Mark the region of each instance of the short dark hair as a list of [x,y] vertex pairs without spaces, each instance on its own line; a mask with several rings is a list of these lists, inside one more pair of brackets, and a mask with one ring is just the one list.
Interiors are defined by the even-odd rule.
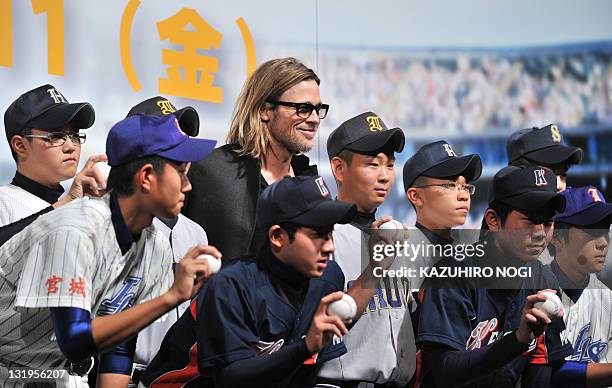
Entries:
[[355,153],[351,151],[346,149],[344,149],[336,156],[338,157],[346,162],[348,166],[350,166],[352,162],[354,154]]
[[502,202],[497,201],[494,201],[489,205],[488,209],[490,209],[494,211],[496,215],[500,222],[501,226],[505,226],[504,225],[510,213],[515,209],[509,205]]
[[[18,135],[24,137],[32,134],[32,128],[26,127],[24,127],[19,133]],[[9,140],[9,146],[13,158],[16,163],[18,162],[18,157],[11,144]],[[28,139],[26,140],[30,142],[33,141],[29,138],[25,138]]]
[[278,225],[288,234],[289,240],[291,242],[295,241],[295,236],[296,232],[303,226],[293,223],[289,222],[285,222]]
[[[553,236],[564,240],[565,241],[569,241],[569,229],[574,226],[563,222],[555,222]],[[552,257],[556,257],[556,250],[554,244],[550,243],[547,248],[549,253]]]
[[158,176],[163,172],[166,164],[171,161],[167,159],[159,156],[146,156],[141,158],[128,162],[116,167],[112,167],[108,176],[107,185],[108,190],[112,190],[117,196],[131,196],[135,191],[133,184],[133,176],[143,165],[150,163]]

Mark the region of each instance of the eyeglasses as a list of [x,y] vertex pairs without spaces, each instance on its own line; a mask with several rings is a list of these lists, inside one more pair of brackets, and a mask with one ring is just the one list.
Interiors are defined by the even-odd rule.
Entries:
[[23,137],[30,138],[39,138],[47,141],[53,146],[61,146],[70,138],[71,142],[75,145],[80,145],[86,142],[86,133],[73,133],[55,132],[51,132],[43,135],[26,135]]
[[453,183],[445,183],[443,184],[434,184],[418,186],[415,186],[415,188],[439,187],[441,187],[444,191],[451,192],[451,191],[455,192],[459,191],[459,190],[468,192],[472,196],[475,192],[476,187],[474,185],[468,184],[464,185],[460,185]]
[[291,107],[295,108],[297,116],[303,119],[308,118],[315,110],[320,119],[324,119],[327,114],[329,109],[329,105],[321,103],[317,105],[313,105],[309,103],[301,103],[278,101],[266,101],[266,102],[275,106],[282,106]]

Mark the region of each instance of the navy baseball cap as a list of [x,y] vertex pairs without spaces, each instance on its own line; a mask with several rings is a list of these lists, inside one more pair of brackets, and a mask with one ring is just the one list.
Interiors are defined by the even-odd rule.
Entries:
[[555,217],[555,221],[577,226],[587,226],[597,224],[610,217],[612,213],[612,204],[607,203],[602,193],[596,188],[592,186],[584,186],[586,187],[568,188],[560,193],[566,200],[567,205],[565,209],[562,213],[558,213]]
[[389,129],[383,121],[376,113],[370,112],[365,112],[354,117],[344,122],[329,135],[327,142],[327,152],[330,159],[336,156],[344,149],[358,153],[368,153],[379,150],[390,143],[394,152],[401,152],[404,146],[405,138],[403,131],[399,128]]
[[106,145],[106,152],[108,159],[108,164],[113,167],[147,156],[160,156],[178,162],[195,162],[203,159],[213,151],[216,141],[205,139],[199,139],[190,137],[182,131],[174,114],[166,116],[155,116],[138,114],[124,119],[113,126],[108,135]]
[[256,220],[257,226],[267,231],[271,226],[288,222],[318,230],[331,230],[334,224],[345,224],[353,220],[357,213],[356,205],[350,203],[333,200],[327,186],[322,177],[314,176],[300,176],[296,177],[286,177],[267,187],[261,194],[257,203]]
[[26,127],[49,131],[60,129],[68,125],[75,129],[85,129],[91,127],[95,120],[95,113],[92,105],[86,102],[76,103],[69,103],[62,93],[49,83],[26,92],[17,98],[6,110],[4,117],[6,136],[9,143],[13,136],[18,134]]
[[509,138],[507,142],[507,149],[509,164],[522,157],[524,157],[540,164],[551,165],[564,163],[569,164],[579,164],[583,156],[583,151],[578,147],[569,146],[563,143],[563,139],[560,130],[553,123],[541,128],[534,127],[520,130],[513,133]]
[[446,178],[458,176],[464,176],[467,182],[472,182],[478,179],[482,172],[482,162],[478,154],[472,154],[464,156],[458,156],[448,142],[442,140],[423,145],[413,156],[406,161],[403,168],[403,176],[404,190],[407,191],[418,177],[425,176],[435,178]]
[[499,202],[504,203],[515,209],[532,213],[546,207],[550,204],[556,212],[560,212],[564,211],[566,202],[564,197],[556,192],[556,186],[557,180],[556,176],[551,170],[540,167],[527,167],[507,166],[498,171],[493,178],[489,199],[489,205],[494,202]]
[[176,109],[175,107],[168,99],[161,96],[156,96],[143,101],[131,108],[126,117],[133,116],[137,114],[143,114],[161,116],[166,116],[173,113],[177,119],[182,130],[190,136],[195,137],[198,135],[200,122],[198,113],[193,107],[189,106],[180,109]]

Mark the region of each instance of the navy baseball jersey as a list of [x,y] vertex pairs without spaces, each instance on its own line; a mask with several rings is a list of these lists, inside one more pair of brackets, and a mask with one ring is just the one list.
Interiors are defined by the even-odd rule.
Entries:
[[[532,278],[523,280],[523,286],[512,289],[500,289],[476,288],[474,283],[453,279],[444,283],[444,287],[432,287],[436,281],[426,281],[419,295],[421,302],[419,329],[417,345],[422,353],[423,343],[433,343],[446,346],[453,350],[474,350],[491,345],[506,335],[518,329],[522,309],[528,296],[546,288],[559,290],[557,279],[539,261],[521,264],[532,268]],[[566,337],[563,319],[555,319],[538,338],[531,343],[527,351],[507,364],[469,384],[470,387],[514,387],[528,364],[548,364],[564,360],[573,350]],[[430,366],[421,364],[427,359],[418,354],[420,368],[417,372],[418,387],[432,387],[436,386]],[[443,265],[468,265],[472,262],[468,259],[461,264],[445,259],[438,264]]]
[[[310,279],[306,294],[298,310],[276,291],[263,264],[256,258],[236,261],[223,269],[205,285],[198,296],[197,318],[194,322],[195,305],[191,306],[189,313],[185,313],[166,335],[159,352],[149,366],[140,382],[153,388],[161,384],[190,382],[200,384],[210,381],[211,369],[222,367],[241,360],[271,353],[301,340],[306,335],[322,297],[336,291],[343,291],[344,275],[335,262],[329,261],[322,277]],[[347,350],[340,338],[335,339],[320,353],[305,361],[304,365],[318,364],[345,354]],[[284,386],[291,383],[291,375],[276,386]],[[196,367],[204,377],[198,376]],[[266,382],[256,382],[260,387]]]

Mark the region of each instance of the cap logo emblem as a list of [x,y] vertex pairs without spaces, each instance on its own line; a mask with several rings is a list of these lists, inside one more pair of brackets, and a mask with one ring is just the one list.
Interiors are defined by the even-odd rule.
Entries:
[[380,120],[378,116],[367,116],[366,119],[369,125],[369,130],[373,132],[379,131],[383,131],[384,130],[380,123]]
[[561,141],[561,134],[559,130],[556,125],[552,125],[550,129],[553,142],[560,143]]
[[156,103],[160,109],[163,115],[168,115],[177,111],[176,110],[169,100],[161,100]]
[[443,144],[444,151],[446,152],[449,157],[455,157],[457,156],[453,149],[452,148],[449,144]]
[[587,191],[591,196],[594,202],[602,202],[602,199],[599,197],[598,190],[594,188],[589,188]]
[[330,194],[328,189],[322,177],[320,177],[315,179],[315,182],[320,192],[323,197],[328,197]]
[[51,88],[47,90],[47,91],[53,99],[55,103],[67,103],[67,101],[61,93],[54,88]]
[[535,185],[539,187],[548,185],[548,183],[546,179],[545,178],[545,170],[543,169],[538,169],[533,171],[535,176]]

